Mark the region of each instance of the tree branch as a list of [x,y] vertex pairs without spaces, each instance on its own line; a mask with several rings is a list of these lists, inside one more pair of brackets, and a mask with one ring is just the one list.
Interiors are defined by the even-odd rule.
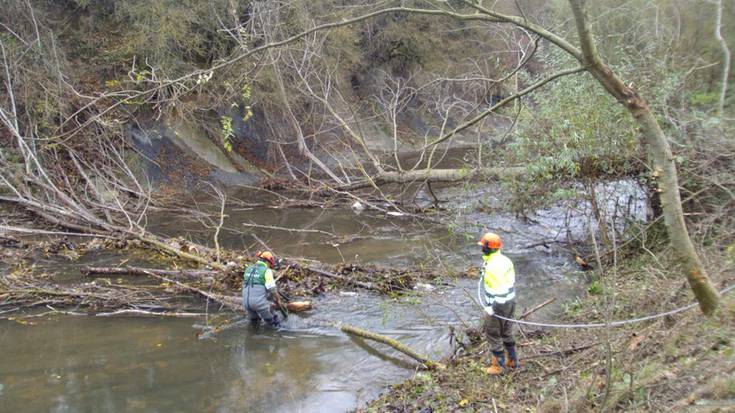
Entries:
[[579,73],[586,70],[584,67],[577,67],[577,68],[560,71],[535,83],[523,90],[513,95],[507,97],[476,116],[472,119],[458,126],[454,129],[443,136],[425,145],[421,150],[425,150],[451,138],[460,132],[479,122],[499,108],[516,99],[518,99],[533,91],[558,78],[569,75]]

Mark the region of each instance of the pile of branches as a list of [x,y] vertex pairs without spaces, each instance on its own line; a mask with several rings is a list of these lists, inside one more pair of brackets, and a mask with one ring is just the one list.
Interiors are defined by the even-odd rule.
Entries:
[[61,309],[77,311],[83,309],[85,314],[96,315],[107,315],[111,312],[124,312],[163,315],[190,315],[191,308],[201,309],[202,305],[192,298],[202,292],[212,303],[211,307],[214,311],[222,307],[236,308],[239,303],[231,297],[221,292],[207,292],[207,289],[216,290],[216,284],[212,277],[202,277],[196,280],[178,281],[176,277],[171,277],[168,282],[161,279],[154,283],[147,283],[125,279],[95,278],[88,282],[66,283],[56,282],[47,275],[22,272],[0,277],[0,313],[6,318],[42,307],[61,312],[69,312],[56,309]]
[[[38,307],[71,309],[75,311],[83,310],[90,315],[128,314],[157,315],[199,315],[203,311],[242,311],[242,301],[239,294],[242,287],[243,275],[243,266],[231,263],[220,269],[161,269],[124,266],[114,267],[80,267],[80,273],[85,277],[82,282],[60,283],[47,274],[22,271],[0,277],[0,313],[6,318]],[[313,297],[329,290],[345,288],[367,290],[383,294],[404,292],[414,289],[419,281],[437,280],[441,274],[414,269],[393,269],[376,266],[340,265],[326,269],[307,266],[292,260],[286,260],[284,269],[278,275],[279,291],[286,302],[292,302],[295,297]]]

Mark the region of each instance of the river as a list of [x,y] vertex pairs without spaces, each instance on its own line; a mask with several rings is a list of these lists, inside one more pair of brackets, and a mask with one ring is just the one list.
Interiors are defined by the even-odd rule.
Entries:
[[[87,317],[59,315],[30,319],[28,324],[0,320],[0,412],[233,412],[250,411],[289,412],[341,412],[354,409],[393,384],[411,376],[416,370],[413,361],[385,346],[348,337],[332,326],[336,320],[389,335],[437,359],[449,351],[449,324],[476,323],[481,314],[472,302],[476,280],[461,277],[445,279],[449,285],[397,298],[386,298],[362,291],[331,292],[315,299],[316,310],[308,314],[290,316],[287,329],[279,332],[245,326],[225,331],[208,340],[196,337],[208,320],[204,317],[194,318]],[[223,246],[254,251],[260,245],[249,233],[254,232],[260,240],[286,255],[334,263],[344,260],[387,265],[421,264],[432,267],[465,269],[470,263],[480,264],[474,237],[435,223],[416,223],[410,219],[371,212],[356,214],[348,209],[307,209],[233,208],[229,212],[220,241]],[[492,224],[505,229],[506,253],[514,260],[518,277],[519,309],[533,306],[552,296],[566,298],[578,293],[581,278],[567,257],[542,248],[528,248],[529,234],[542,235],[538,229],[509,217],[496,217]],[[86,264],[112,265],[131,258],[122,253],[97,252],[88,254],[78,261],[37,263],[60,279],[77,280],[79,266]],[[159,232],[184,235],[206,240],[213,233],[190,221],[161,213],[149,224]],[[244,227],[242,222],[328,232],[335,235]]]

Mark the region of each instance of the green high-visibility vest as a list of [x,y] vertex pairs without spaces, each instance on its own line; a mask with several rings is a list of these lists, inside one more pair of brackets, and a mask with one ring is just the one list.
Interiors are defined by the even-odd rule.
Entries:
[[275,282],[272,270],[268,267],[266,263],[262,261],[258,261],[258,262],[247,267],[244,272],[244,286],[253,285],[262,285],[269,289],[275,286]]

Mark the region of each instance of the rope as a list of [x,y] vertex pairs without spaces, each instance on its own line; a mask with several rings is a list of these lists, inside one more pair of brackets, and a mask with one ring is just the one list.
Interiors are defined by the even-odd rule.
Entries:
[[[605,323],[570,324],[541,323],[508,318],[495,314],[492,315],[499,319],[525,325],[542,327],[559,328],[593,328],[614,327],[646,321],[676,314],[688,310],[697,306],[697,302],[689,305],[665,312],[631,319],[613,321]],[[480,277],[478,284],[478,297],[479,303],[481,306],[483,302],[481,291],[483,277]],[[720,291],[720,294],[724,294],[735,288],[734,284]]]

